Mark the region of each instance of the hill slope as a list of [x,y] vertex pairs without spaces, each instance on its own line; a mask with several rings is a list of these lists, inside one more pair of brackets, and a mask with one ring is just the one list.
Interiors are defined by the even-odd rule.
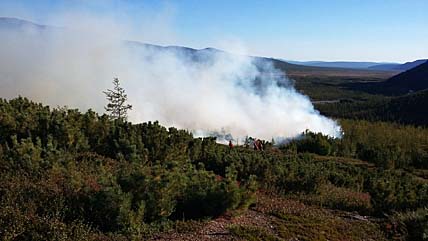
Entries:
[[369,93],[380,94],[394,96],[406,94],[421,90],[428,89],[428,61],[425,62],[411,69],[393,76],[388,79],[384,81],[378,82],[370,82],[366,83],[362,82],[358,83],[349,83],[344,85],[346,88],[355,90],[362,91]]
[[426,90],[402,96],[378,101],[356,102],[343,102],[319,104],[316,106],[321,112],[322,114],[334,117],[340,118],[363,119],[373,121],[386,121],[417,125],[428,126],[428,109],[425,107],[428,106],[428,90]]
[[[178,240],[183,233],[186,240],[237,240],[382,240],[391,237],[396,230],[387,229],[398,222],[408,240],[421,240],[427,233],[422,227],[427,221],[428,180],[402,169],[406,167],[428,167],[428,129],[376,123],[341,121],[346,135],[341,139],[332,139],[320,134],[310,133],[279,149],[264,141],[264,151],[256,151],[246,146],[230,147],[215,143],[215,138],[195,138],[188,131],[164,127],[155,122],[136,124],[115,120],[89,110],[83,114],[76,109],[60,108],[56,110],[20,97],[9,101],[0,99],[0,191],[0,239],[5,240],[83,240],[150,240]],[[394,218],[398,211],[402,216],[410,212],[411,220]],[[419,209],[419,214],[411,212]]]
[[411,69],[392,77],[386,81],[381,84],[381,86],[392,92],[404,93],[426,89],[428,88],[428,61],[427,61]]

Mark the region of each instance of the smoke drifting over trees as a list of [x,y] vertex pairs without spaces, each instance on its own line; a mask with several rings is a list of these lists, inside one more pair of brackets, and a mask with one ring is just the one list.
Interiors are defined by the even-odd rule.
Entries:
[[336,137],[340,135],[340,128],[335,121],[320,115],[314,108],[308,97],[297,92],[283,73],[273,67],[269,62],[261,63],[243,55],[233,55],[209,49],[199,51],[197,58],[184,49],[176,48],[162,48],[125,41],[109,24],[100,24],[90,25],[90,21],[86,24],[93,28],[78,29],[41,27],[36,25],[24,25],[4,27],[0,28],[1,43],[0,48],[0,95],[5,98],[12,98],[18,95],[26,96],[53,106],[64,105],[85,109],[92,108],[102,112],[105,101],[102,91],[109,87],[112,77],[119,76],[134,109],[129,114],[129,120],[136,122],[159,120],[163,125],[180,127],[205,133],[222,130],[236,138],[242,138],[248,135],[266,139],[295,137],[307,129]]

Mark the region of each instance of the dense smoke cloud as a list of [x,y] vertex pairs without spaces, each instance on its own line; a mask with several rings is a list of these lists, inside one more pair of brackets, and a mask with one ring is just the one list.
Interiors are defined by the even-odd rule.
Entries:
[[136,122],[159,120],[161,124],[183,128],[201,133],[220,132],[229,133],[236,138],[251,136],[264,139],[294,137],[307,129],[336,137],[340,135],[340,128],[335,121],[320,115],[314,108],[308,97],[297,92],[283,73],[273,67],[269,62],[265,62],[241,55],[233,55],[210,49],[197,51],[177,50],[177,48],[165,48],[124,41],[116,34],[95,28],[90,31],[83,31],[60,28],[43,28],[31,26],[21,26],[17,28],[2,28],[0,32],[2,40],[0,46],[0,95],[4,98],[11,98],[21,95],[53,106],[64,105],[86,109],[91,108],[101,112],[106,103],[102,91],[111,87],[112,77],[119,77],[133,107],[129,115],[131,121]]

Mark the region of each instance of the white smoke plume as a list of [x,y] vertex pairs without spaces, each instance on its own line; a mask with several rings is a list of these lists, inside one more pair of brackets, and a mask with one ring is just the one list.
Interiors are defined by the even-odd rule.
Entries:
[[297,92],[284,74],[269,63],[242,55],[233,55],[210,49],[200,50],[196,55],[191,51],[178,51],[174,48],[162,48],[125,41],[109,29],[97,28],[103,24],[98,24],[89,31],[62,28],[42,29],[32,26],[22,26],[18,28],[0,28],[0,98],[13,98],[19,95],[54,106],[63,105],[85,109],[91,108],[103,113],[103,107],[106,103],[102,91],[111,88],[112,77],[118,77],[126,91],[133,109],[129,114],[131,122],[140,122],[158,120],[162,124],[204,133],[217,132],[230,133],[235,139],[250,136],[263,139],[296,137],[306,129],[339,138],[341,131],[336,122],[319,114],[307,97]]

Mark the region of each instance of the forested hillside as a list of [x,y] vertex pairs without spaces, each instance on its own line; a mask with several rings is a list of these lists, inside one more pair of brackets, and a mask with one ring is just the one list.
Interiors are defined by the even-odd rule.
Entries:
[[[154,239],[176,239],[181,235],[201,239],[216,237],[219,222],[228,223],[220,227],[225,237],[255,240],[326,239],[330,240],[393,239],[421,240],[428,235],[427,217],[428,191],[428,130],[424,128],[361,121],[341,120],[345,135],[342,139],[332,139],[320,134],[307,132],[299,139],[278,147],[264,140],[264,150],[258,151],[242,146],[231,148],[216,143],[214,138],[195,138],[187,131],[164,127],[155,122],[134,124],[120,120],[111,120],[107,115],[100,115],[90,110],[84,113],[74,109],[60,108],[53,109],[20,97],[15,99],[0,101],[0,236],[1,240],[129,240]],[[251,222],[255,217],[263,218],[255,224]]]
[[387,93],[401,94],[405,94],[409,92],[413,92],[426,89],[428,88],[428,61],[425,62],[415,67],[397,75],[392,77],[386,81],[382,83],[380,87],[384,89],[383,91]]
[[370,99],[366,101],[339,101],[334,103],[318,104],[317,107],[321,112],[323,114],[339,118],[362,119],[372,121],[384,121],[395,122],[405,124],[409,124],[427,126],[428,124],[428,100],[428,90],[425,90],[410,94],[391,98],[375,99]]

